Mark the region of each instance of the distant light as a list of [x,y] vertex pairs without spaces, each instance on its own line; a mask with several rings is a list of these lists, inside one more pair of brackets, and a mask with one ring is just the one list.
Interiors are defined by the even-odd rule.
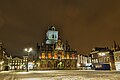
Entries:
[[5,61],[1,61],[0,64],[3,64],[4,62]]
[[2,52],[5,53],[5,51]]
[[81,64],[77,63],[77,66],[80,67],[80,65]]
[[31,52],[32,51],[32,47],[31,49],[30,47],[28,52]]
[[100,56],[105,56],[105,53],[99,53]]
[[31,52],[32,50],[32,48],[27,49],[29,48],[27,48],[23,49],[27,52]]
[[27,51],[27,48],[23,49],[26,51]]

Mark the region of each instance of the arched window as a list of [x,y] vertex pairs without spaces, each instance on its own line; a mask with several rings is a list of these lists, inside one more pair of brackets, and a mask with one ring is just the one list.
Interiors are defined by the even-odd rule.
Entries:
[[54,35],[52,35],[52,38],[54,38]]
[[56,38],[56,35],[53,36]]
[[53,25],[52,30],[55,31],[55,27]]

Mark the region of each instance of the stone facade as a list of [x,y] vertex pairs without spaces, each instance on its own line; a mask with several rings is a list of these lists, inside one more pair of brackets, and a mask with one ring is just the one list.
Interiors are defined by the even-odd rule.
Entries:
[[54,29],[56,28],[52,26],[50,30],[50,27],[49,29],[46,36],[46,38],[47,36],[46,41],[44,41],[41,45],[37,45],[38,51],[39,60],[37,62],[37,67],[38,65],[37,69],[43,69],[41,70],[46,69],[76,69],[77,67],[77,52],[78,51],[74,50],[71,49],[69,43],[68,45],[68,41],[67,40],[64,44],[60,38],[59,36],[58,38],[58,31]]
[[114,60],[114,56],[112,51],[110,49],[101,47],[97,47],[93,49],[91,53],[92,61],[92,63],[95,69],[106,70],[115,70]]
[[5,63],[7,56],[6,50],[4,46],[3,42],[0,41],[0,70],[5,70],[6,63]]

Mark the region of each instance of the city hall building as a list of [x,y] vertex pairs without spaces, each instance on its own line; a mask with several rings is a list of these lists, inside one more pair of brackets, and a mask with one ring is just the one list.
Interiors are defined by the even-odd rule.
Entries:
[[58,34],[59,33],[55,28],[54,26],[53,26],[49,28],[46,34],[46,38],[45,41],[44,41],[40,44],[41,45],[37,44],[37,49],[39,58],[36,63],[38,65],[36,66],[37,68],[38,69],[44,70],[49,69],[76,69],[77,67],[77,51],[72,49],[71,48],[67,41],[64,43],[63,43]]

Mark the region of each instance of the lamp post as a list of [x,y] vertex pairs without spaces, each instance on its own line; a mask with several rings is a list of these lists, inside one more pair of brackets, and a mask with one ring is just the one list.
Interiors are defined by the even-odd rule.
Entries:
[[[27,55],[29,58],[29,54],[32,50],[32,48],[26,48],[24,49],[27,53]],[[28,73],[28,58],[27,59],[27,69],[26,67]]]

